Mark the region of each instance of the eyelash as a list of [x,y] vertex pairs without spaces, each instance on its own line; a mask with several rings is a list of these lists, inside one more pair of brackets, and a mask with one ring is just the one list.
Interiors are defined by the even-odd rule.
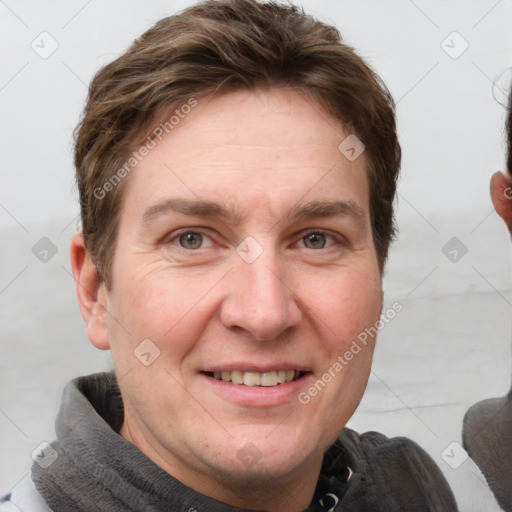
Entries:
[[[327,230],[317,229],[309,229],[298,233],[297,240],[294,244],[301,242],[303,242],[304,238],[312,234],[320,234],[325,236],[325,237],[332,242],[326,247],[319,249],[314,249],[303,247],[304,249],[308,249],[312,251],[316,251],[329,249],[334,244],[347,245],[346,239],[340,235]],[[188,233],[195,233],[207,238],[214,243],[213,237],[207,234],[200,228],[197,229],[193,228],[184,229],[177,232],[170,238],[165,241],[165,245],[170,244],[174,244],[180,249],[187,252],[197,252],[202,249],[206,249],[208,247],[201,247],[198,249],[189,249],[182,247],[179,243],[179,237]]]
[[190,233],[198,234],[205,238],[207,238],[213,242],[214,242],[213,238],[200,229],[188,228],[190,229],[184,229],[177,232],[173,234],[171,238],[166,238],[163,245],[175,244],[179,248],[185,251],[190,252],[197,251],[200,249],[187,249],[183,247],[179,244],[179,238],[183,235]]
[[[306,237],[312,234],[319,234],[323,235],[328,239],[332,240],[331,247],[333,243],[343,244],[343,240],[341,235],[336,235],[329,231],[318,229],[310,229],[300,233],[299,241],[303,241]],[[303,248],[313,250],[319,250],[317,249],[312,249],[305,247]],[[323,249],[327,249],[331,246],[322,248]]]

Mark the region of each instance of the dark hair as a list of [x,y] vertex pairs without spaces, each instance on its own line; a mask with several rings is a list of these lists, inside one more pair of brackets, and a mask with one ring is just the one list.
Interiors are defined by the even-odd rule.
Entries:
[[82,227],[86,245],[96,266],[98,274],[109,288],[111,262],[114,250],[125,178],[136,163],[131,156],[141,141],[153,139],[157,124],[171,129],[173,113],[205,94],[255,88],[259,86],[288,86],[306,93],[364,143],[368,174],[372,230],[381,272],[395,231],[393,210],[401,153],[396,131],[394,102],[387,88],[376,74],[342,39],[335,27],[321,23],[294,6],[253,0],[209,0],[159,21],[132,44],[124,54],[100,70],[92,80],[83,116],[75,132],[75,168],[80,197]]

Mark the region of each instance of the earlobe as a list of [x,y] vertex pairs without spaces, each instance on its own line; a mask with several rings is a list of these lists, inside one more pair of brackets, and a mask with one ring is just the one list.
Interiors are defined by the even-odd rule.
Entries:
[[505,222],[508,228],[512,231],[512,178],[500,172],[497,172],[492,176],[490,185],[491,197],[495,210]]
[[105,286],[98,276],[90,255],[85,246],[83,235],[79,233],[72,238],[70,252],[72,270],[75,282],[77,297],[81,313],[86,323],[87,329],[87,335],[92,344],[98,348],[104,350],[110,349],[108,330],[105,307],[106,303],[106,293]]

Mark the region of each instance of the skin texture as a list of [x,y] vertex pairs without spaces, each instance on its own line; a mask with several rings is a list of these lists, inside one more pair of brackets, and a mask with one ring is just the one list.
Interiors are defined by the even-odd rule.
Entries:
[[[512,389],[503,397],[484,400],[476,404],[469,409],[464,417],[463,432],[463,444],[468,453],[482,471],[501,508],[507,512],[512,512],[512,488],[510,484],[512,477]],[[496,211],[504,221],[512,234],[512,179],[510,175],[497,172],[492,176],[490,186],[491,198]]]
[[[125,421],[120,433],[163,469],[199,492],[235,506],[281,512],[299,511],[310,505],[324,453],[354,413],[367,384],[375,342],[374,338],[306,404],[298,402],[298,393],[309,389],[347,350],[355,336],[378,321],[382,308],[382,284],[371,230],[365,154],[351,163],[337,148],[349,133],[310,99],[286,88],[235,92],[198,99],[198,106],[138,164],[126,185],[113,267],[111,291],[99,282],[80,234],[72,240],[71,255],[78,297],[90,341],[98,348],[111,350],[125,406]],[[217,369],[277,369],[287,367],[309,372],[279,396],[265,390],[238,386],[236,397],[231,392],[235,384],[225,386],[201,373]],[[234,218],[220,217],[215,212],[177,212],[165,207],[170,199],[220,203]],[[144,339],[150,339],[160,352],[152,364],[145,366],[133,353]],[[342,200],[344,206],[331,213],[318,209],[300,217],[292,216],[301,206]],[[189,232],[203,234],[203,245],[196,249],[181,247],[179,235]],[[326,233],[325,246],[307,246],[310,231]],[[250,264],[241,255],[244,251],[260,255]]]
[[510,232],[512,232],[512,178],[508,173],[506,174],[497,171],[491,178],[490,187],[491,198],[496,211],[504,221]]

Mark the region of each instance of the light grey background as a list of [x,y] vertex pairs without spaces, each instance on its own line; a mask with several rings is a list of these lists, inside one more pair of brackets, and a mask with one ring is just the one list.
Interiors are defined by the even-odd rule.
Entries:
[[[351,422],[350,427],[412,437],[429,451],[452,484],[462,511],[496,510],[481,474],[469,459],[453,470],[441,454],[453,441],[460,443],[461,420],[466,408],[482,398],[503,395],[510,385],[510,320],[511,316],[510,237],[494,212],[487,192],[490,174],[504,167],[504,89],[510,84],[512,61],[512,1],[308,0],[301,3],[307,12],[337,26],[347,41],[379,72],[395,98],[404,158],[397,213],[400,235],[392,250],[385,281],[386,303],[401,302],[405,310],[381,332],[367,394]],[[54,439],[53,422],[63,385],[72,377],[110,367],[109,355],[93,348],[87,341],[74,296],[74,284],[69,274],[68,243],[77,226],[78,208],[73,180],[71,132],[78,120],[90,79],[98,68],[118,56],[132,40],[159,19],[193,3],[188,1],[37,1],[0,0],[0,43],[1,47],[0,102],[1,179],[0,196],[0,493],[6,492],[29,471],[31,451],[42,441]],[[31,249],[43,237],[49,237],[58,252],[44,264]],[[459,241],[458,262],[450,261],[442,247],[455,236]],[[42,55],[58,43],[58,48],[45,60]],[[460,258],[462,243],[468,252]]]

